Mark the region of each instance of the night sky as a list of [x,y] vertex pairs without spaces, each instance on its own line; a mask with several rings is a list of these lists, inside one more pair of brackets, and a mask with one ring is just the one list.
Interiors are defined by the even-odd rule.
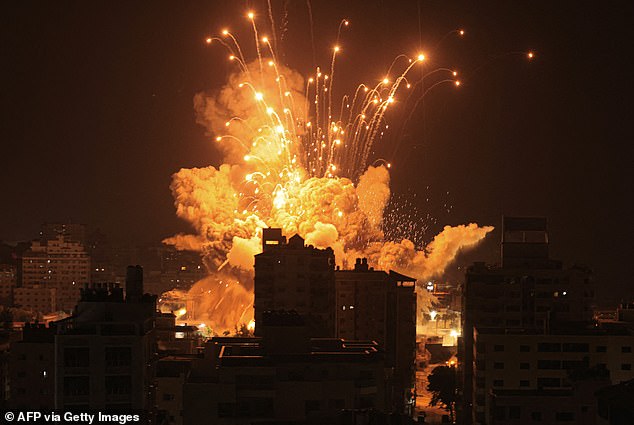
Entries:
[[[383,77],[393,58],[402,53],[413,55],[422,49],[430,59],[429,68],[444,66],[460,70],[462,86],[441,85],[425,97],[404,129],[399,126],[405,113],[393,117],[394,129],[377,147],[377,154],[393,162],[392,191],[408,197],[422,213],[434,216],[427,234],[430,239],[446,224],[476,223],[499,225],[503,214],[548,216],[553,257],[592,266],[603,289],[602,297],[616,299],[634,296],[630,262],[633,233],[633,91],[631,2],[548,1],[521,2],[455,1],[312,1],[316,61],[327,68],[339,21],[347,17],[352,25],[342,33],[336,83],[340,90],[352,91],[358,82],[376,82]],[[169,187],[171,175],[182,167],[218,165],[220,158],[204,128],[195,123],[193,95],[221,87],[229,68],[225,50],[204,44],[205,38],[227,26],[249,46],[253,44],[245,14],[252,6],[258,14],[258,25],[267,26],[266,2],[216,1],[192,2],[50,2],[14,1],[4,5],[0,19],[2,97],[0,184],[0,240],[10,241],[33,238],[43,221],[79,221],[102,230],[115,240],[147,244],[190,228],[176,217]],[[284,29],[279,49],[283,62],[307,76],[314,64],[307,3],[273,1],[276,24]],[[462,259],[497,261],[499,234],[495,231],[480,248]],[[465,38],[449,33],[460,28],[466,29]],[[535,59],[528,62],[525,53],[535,51]]]

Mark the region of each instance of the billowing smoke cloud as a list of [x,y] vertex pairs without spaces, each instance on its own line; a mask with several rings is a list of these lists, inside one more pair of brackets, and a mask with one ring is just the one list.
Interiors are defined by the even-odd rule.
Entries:
[[[411,240],[385,241],[382,227],[385,208],[390,197],[389,174],[385,166],[369,167],[362,173],[356,185],[350,179],[333,174],[337,168],[334,163],[325,164],[325,173],[319,174],[312,168],[311,155],[322,157],[321,146],[307,145],[305,131],[310,119],[306,113],[308,102],[304,95],[305,83],[299,74],[281,66],[264,66],[262,73],[257,63],[230,77],[228,83],[216,94],[200,94],[194,99],[198,122],[206,126],[223,153],[225,163],[219,167],[182,169],[174,175],[171,187],[178,216],[192,225],[195,233],[191,235],[177,235],[163,241],[180,249],[195,249],[202,253],[211,277],[196,284],[187,296],[197,299],[196,316],[215,327],[232,329],[239,322],[252,320],[252,278],[253,256],[260,252],[262,227],[280,227],[287,236],[297,233],[309,243],[319,248],[333,247],[339,265],[349,268],[357,257],[367,257],[371,265],[384,270],[393,269],[423,280],[440,274],[460,251],[476,244],[493,228],[472,224],[446,228],[422,251],[417,251]],[[331,131],[338,126],[333,123]]]

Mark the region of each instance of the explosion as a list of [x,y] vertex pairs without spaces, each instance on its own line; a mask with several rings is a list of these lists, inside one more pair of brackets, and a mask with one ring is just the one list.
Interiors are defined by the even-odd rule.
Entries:
[[[387,130],[386,115],[401,93],[411,87],[407,74],[426,60],[422,53],[411,59],[401,54],[390,69],[401,67],[401,71],[386,77],[374,86],[362,84],[341,99],[332,98],[336,57],[341,52],[338,45],[333,48],[329,73],[319,68],[307,79],[280,63],[268,38],[259,38],[253,14],[249,14],[256,39],[257,60],[246,61],[238,41],[229,31],[223,31],[223,36],[206,39],[208,43],[219,42],[230,51],[229,60],[238,66],[219,92],[197,94],[194,101],[198,122],[206,127],[224,156],[224,163],[218,167],[182,169],[174,175],[171,186],[178,216],[191,224],[196,232],[188,235],[179,234],[163,241],[180,249],[201,251],[210,276],[192,287],[186,298],[197,300],[196,315],[184,317],[204,321],[216,331],[233,328],[238,324],[252,321],[254,256],[260,252],[262,228],[279,226],[288,237],[296,233],[318,248],[332,247],[339,267],[349,268],[357,257],[366,257],[371,265],[384,270],[392,269],[423,279],[440,274],[460,250],[474,245],[493,229],[472,224],[453,227],[448,226],[421,251],[409,239],[386,240],[383,228],[386,205],[390,199],[389,163],[367,166],[373,146]],[[450,77],[435,84],[457,81]],[[344,19],[338,29],[349,24]]]

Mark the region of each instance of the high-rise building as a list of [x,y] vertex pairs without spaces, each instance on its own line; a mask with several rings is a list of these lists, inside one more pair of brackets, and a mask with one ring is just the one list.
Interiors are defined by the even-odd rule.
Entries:
[[[83,245],[79,242],[68,240],[62,235],[58,235],[55,239],[40,241],[33,241],[31,248],[23,253],[21,260],[20,286],[24,288],[38,288],[55,289],[55,310],[71,311],[78,301],[80,290],[85,284],[90,282],[90,259]],[[34,307],[27,303],[24,307]],[[49,313],[47,310],[41,313]]]
[[[490,412],[487,396],[492,388],[493,379],[482,381],[483,370],[474,375],[475,358],[478,354],[475,344],[474,335],[479,334],[481,339],[492,332],[502,335],[513,334],[516,339],[523,334],[551,335],[569,328],[583,329],[592,319],[593,313],[594,290],[591,273],[587,268],[578,266],[566,268],[559,262],[550,257],[546,218],[505,217],[503,221],[502,252],[501,265],[492,266],[477,262],[467,269],[463,291],[462,313],[463,329],[463,342],[461,351],[465,421],[485,423]],[[530,382],[533,388],[537,388],[537,377]],[[486,374],[494,373],[495,368],[493,364]]]
[[368,266],[367,259],[357,259],[353,270],[335,270],[336,290],[336,336],[343,339],[374,340],[385,350],[386,364],[393,369],[393,385],[396,390],[392,402],[394,410],[401,411],[409,400],[414,378],[416,315],[416,295],[414,290],[416,280],[391,270],[387,272],[374,269]]
[[11,264],[0,264],[0,305],[9,306],[13,305],[13,292],[16,285],[16,267]]
[[290,238],[287,242],[280,229],[263,229],[263,252],[255,256],[255,279],[254,283],[255,299],[254,305],[256,326],[255,333],[259,335],[258,323],[262,318],[263,312],[277,310],[292,310],[302,315],[311,329],[311,337],[333,337],[335,333],[335,280],[334,276],[335,262],[334,254],[332,248],[318,249],[312,246],[305,246],[304,239],[297,235]]

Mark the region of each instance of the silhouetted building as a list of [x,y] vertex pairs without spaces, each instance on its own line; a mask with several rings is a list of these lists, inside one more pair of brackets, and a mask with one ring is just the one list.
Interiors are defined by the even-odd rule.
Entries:
[[55,327],[48,328],[42,324],[30,324],[26,323],[22,331],[22,340],[11,344],[10,364],[10,394],[9,407],[19,409],[55,409],[55,374],[56,370],[55,355]]
[[[474,334],[478,334],[481,341],[490,335],[492,345],[503,346],[513,338],[516,344],[523,335],[537,335],[535,339],[521,345],[536,346],[530,353],[535,353],[538,344],[548,342],[566,329],[582,330],[592,320],[593,312],[594,290],[590,270],[580,267],[564,268],[561,262],[549,258],[546,218],[529,218],[505,217],[503,221],[502,254],[502,266],[490,266],[477,262],[467,270],[463,294],[463,348],[461,352],[463,373],[464,413],[476,423],[486,423],[489,417],[488,396],[493,387],[493,381],[501,381],[493,377],[499,370],[493,365],[474,374],[474,365],[478,354],[475,346]],[[524,387],[537,390],[539,376],[533,376]],[[574,343],[590,344],[588,337],[578,336],[569,342]],[[513,385],[520,389],[519,380],[526,384],[527,378],[523,376],[513,380]],[[581,358],[568,359],[556,354],[559,361],[581,361]],[[550,358],[541,356],[536,362]],[[486,351],[490,356],[497,351]],[[516,346],[511,352],[518,351]],[[495,361],[498,365],[505,362]]]
[[411,396],[410,391],[413,385],[414,379],[416,316],[416,295],[414,291],[416,280],[393,271],[385,272],[368,267],[367,259],[357,259],[354,270],[335,270],[336,290],[336,336],[343,339],[362,340],[375,340],[385,352],[387,366],[393,368],[391,383],[394,388],[392,407],[395,411],[402,411]]
[[[22,254],[20,288],[40,288],[55,289],[55,303],[54,310],[40,312],[45,313],[57,310],[71,311],[79,299],[80,288],[90,280],[90,259],[82,244],[75,241],[68,241],[61,235],[54,239],[41,241],[33,241],[31,248]],[[16,302],[16,306],[35,309],[35,305],[31,305],[26,298],[20,305]]]
[[598,402],[598,412],[599,418],[597,422],[598,425],[627,425],[634,424],[634,380],[625,382],[598,390],[595,394]]
[[41,396],[40,403],[42,407],[71,410],[72,409],[119,410],[142,409],[151,413],[154,408],[154,385],[155,351],[154,318],[156,310],[156,297],[143,293],[142,269],[138,266],[128,268],[127,284],[128,290],[124,296],[123,289],[114,284],[87,286],[81,291],[81,297],[72,316],[66,319],[51,323],[50,329],[39,325],[31,325],[24,328],[24,340],[12,346],[12,371],[15,375],[15,384],[12,383],[12,405],[34,407],[30,392],[37,391]]
[[156,399],[158,423],[173,425],[183,425],[183,408],[184,404],[183,393],[183,389],[193,361],[195,356],[173,355],[161,358],[157,363],[156,380],[156,389],[157,387]]
[[269,424],[337,424],[344,409],[376,409],[384,412],[386,397],[384,359],[374,341],[347,341],[329,338],[309,338],[309,332],[300,316],[293,312],[271,312],[262,315],[260,326],[261,338],[213,338],[205,347],[204,357],[193,361],[184,389],[183,424],[230,424],[234,425],[258,423]]
[[291,237],[287,242],[280,229],[263,229],[263,252],[255,256],[254,302],[255,322],[255,334],[262,335],[258,326],[264,312],[275,310],[293,310],[303,316],[311,329],[311,336],[333,337],[335,333],[335,280],[334,276],[335,260],[332,248],[320,249],[304,245],[304,240],[298,235]]
[[626,328],[607,329],[592,327],[585,330],[561,330],[545,333],[541,330],[475,329],[474,374],[473,382],[474,404],[477,412],[483,408],[485,412],[484,419],[476,417],[477,423],[524,423],[532,417],[542,418],[547,423],[553,423],[557,413],[575,423],[595,424],[596,411],[593,393],[598,389],[609,384],[626,381],[634,378],[634,356],[632,352],[634,345],[634,335]]
[[13,292],[16,285],[16,267],[11,264],[0,264],[0,305],[9,306],[13,306]]

